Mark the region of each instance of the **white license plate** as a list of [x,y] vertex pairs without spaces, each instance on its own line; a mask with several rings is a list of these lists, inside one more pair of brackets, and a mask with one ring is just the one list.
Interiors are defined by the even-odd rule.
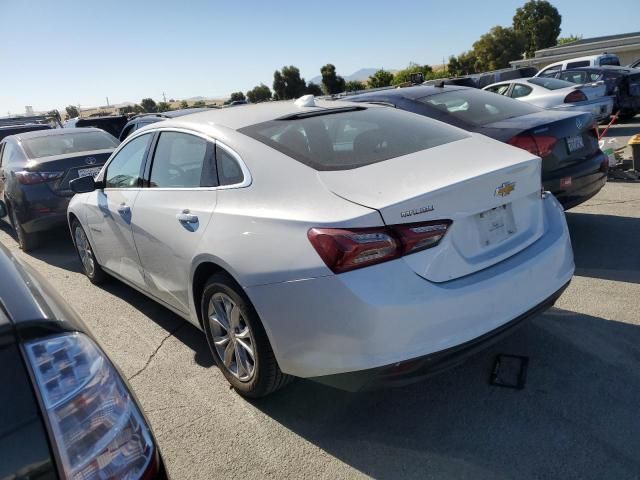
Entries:
[[90,168],[78,169],[78,177],[90,176],[90,175],[95,177],[100,171],[102,167],[94,167]]
[[481,244],[485,247],[500,243],[516,233],[516,228],[512,210],[510,203],[505,205],[477,214],[477,219]]
[[566,141],[569,152],[571,153],[581,149],[584,147],[584,144],[582,136],[572,136],[566,138]]

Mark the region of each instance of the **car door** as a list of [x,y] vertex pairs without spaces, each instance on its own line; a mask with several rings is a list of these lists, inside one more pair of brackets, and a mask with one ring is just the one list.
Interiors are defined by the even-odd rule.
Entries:
[[216,145],[214,140],[196,133],[181,130],[163,129],[158,136],[149,172],[145,177],[148,185],[138,195],[134,209],[133,233],[144,271],[148,290],[160,300],[185,313],[189,313],[189,293],[191,261],[216,206],[218,180],[216,164]]
[[142,174],[146,157],[153,137],[152,132],[135,137],[123,145],[110,161],[103,176],[104,188],[93,192],[86,203],[88,206],[86,220],[96,256],[102,267],[138,287],[145,288],[144,276],[133,238],[131,226],[134,217],[133,208],[142,186]]

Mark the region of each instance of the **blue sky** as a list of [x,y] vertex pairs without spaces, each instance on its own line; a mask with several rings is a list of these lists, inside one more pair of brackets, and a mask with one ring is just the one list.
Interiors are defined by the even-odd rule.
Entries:
[[[287,2],[283,1],[142,1],[0,0],[0,61],[0,115],[23,112],[26,104],[38,110],[63,107],[69,104],[92,106],[105,104],[107,95],[111,103],[136,101],[148,96],[160,101],[164,91],[169,99],[195,96],[220,97],[237,90],[246,90],[261,82],[271,86],[273,71],[289,64],[297,65],[307,80],[319,74],[319,68],[326,63],[335,63],[339,74],[347,75],[358,69],[367,67],[402,68],[410,62],[440,64],[443,58],[468,49],[477,38],[495,25],[508,26],[516,9],[524,0],[479,0],[378,2],[374,0],[358,1]],[[585,0],[552,0],[562,16],[562,35],[581,34],[587,37],[640,30],[640,12],[636,0],[616,0],[605,3]]]

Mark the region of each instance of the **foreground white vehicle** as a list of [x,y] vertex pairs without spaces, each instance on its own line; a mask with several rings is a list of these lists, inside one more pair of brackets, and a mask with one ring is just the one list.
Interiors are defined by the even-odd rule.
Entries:
[[553,303],[574,273],[573,257],[563,209],[552,196],[540,194],[540,159],[523,150],[424,117],[387,107],[308,100],[304,102],[272,102],[190,115],[148,126],[126,139],[94,181],[88,176],[72,184],[77,193],[68,209],[71,230],[86,274],[95,283],[107,272],[153,298],[205,331],[215,360],[231,384],[244,396],[262,396],[284,385],[291,376],[311,377],[352,389],[378,381],[423,375],[425,369],[455,351],[465,352]]
[[495,83],[482,88],[485,90],[511,97],[537,106],[542,108],[584,112],[591,113],[595,119],[599,121],[608,119],[612,112],[614,101],[614,97],[606,95],[606,86],[603,81],[578,85],[570,82],[553,78],[541,77],[533,77]]

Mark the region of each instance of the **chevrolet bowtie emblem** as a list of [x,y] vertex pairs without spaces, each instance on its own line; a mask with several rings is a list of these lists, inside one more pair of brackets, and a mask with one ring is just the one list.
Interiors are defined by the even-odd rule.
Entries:
[[503,197],[508,196],[511,192],[515,190],[515,182],[505,182],[495,189],[494,195],[496,196]]

